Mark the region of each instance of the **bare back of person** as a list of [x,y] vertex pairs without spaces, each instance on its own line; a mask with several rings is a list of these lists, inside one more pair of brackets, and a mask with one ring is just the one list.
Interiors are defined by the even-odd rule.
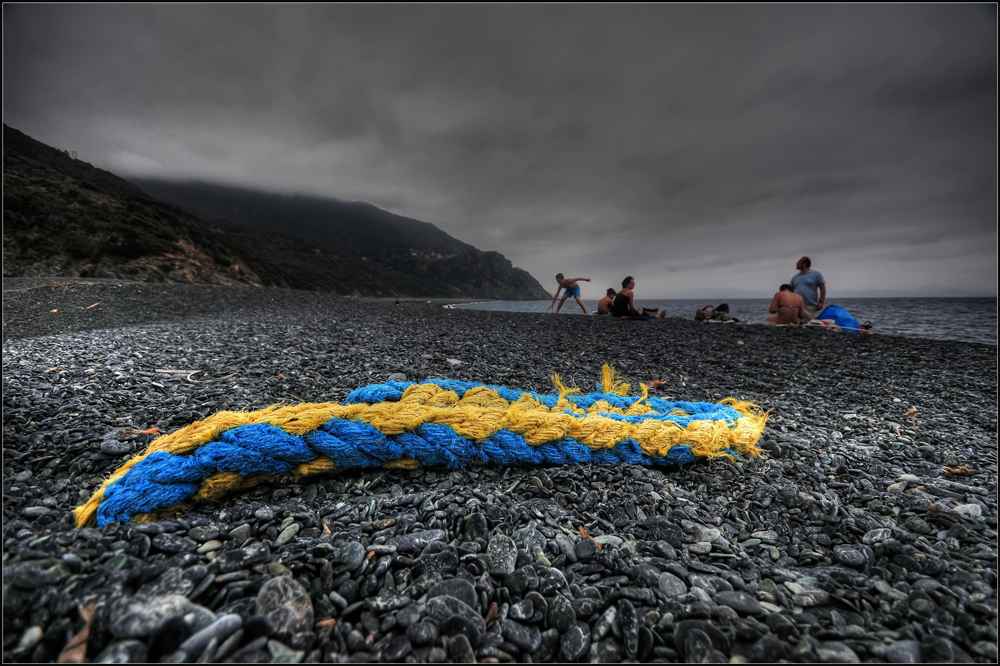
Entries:
[[802,297],[789,290],[783,290],[776,293],[772,303],[772,312],[775,308],[777,312],[777,317],[775,323],[779,325],[794,325],[798,324],[802,313],[803,302]]

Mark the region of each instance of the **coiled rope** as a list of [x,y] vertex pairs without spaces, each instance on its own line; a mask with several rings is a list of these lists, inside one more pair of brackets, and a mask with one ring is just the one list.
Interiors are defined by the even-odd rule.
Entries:
[[734,457],[738,454],[760,455],[757,445],[768,415],[753,404],[729,398],[719,403],[673,402],[649,396],[646,384],[640,384],[642,396],[627,397],[629,387],[606,365],[598,392],[585,395],[564,386],[557,375],[552,378],[558,393],[547,395],[476,383],[435,379],[419,383],[391,382],[358,388],[341,404],[332,403],[273,406],[254,412],[221,412],[153,441],[145,453],[125,462],[86,503],[74,510],[78,526],[154,519],[157,511],[182,508],[283,474],[294,478],[355,468],[441,466],[456,470],[478,464],[509,466],[549,464],[622,463],[650,466],[674,466],[693,461],[697,457]]

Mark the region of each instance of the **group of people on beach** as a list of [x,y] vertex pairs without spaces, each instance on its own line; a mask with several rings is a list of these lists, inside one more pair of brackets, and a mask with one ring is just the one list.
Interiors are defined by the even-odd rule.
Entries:
[[[826,284],[821,272],[811,269],[811,258],[803,255],[796,264],[797,272],[788,283],[782,285],[772,299],[769,309],[769,324],[784,325],[804,325],[816,319],[824,309],[826,297]],[[666,311],[636,308],[634,300],[635,279],[628,275],[622,282],[622,289],[618,291],[608,287],[606,296],[599,301],[597,314],[639,320],[665,317]],[[566,278],[561,272],[555,276],[558,286],[548,309],[552,309],[562,292],[562,297],[556,309],[557,315],[570,296],[574,298],[585,314],[590,314],[581,297],[579,282],[590,282],[590,278],[582,277]]]
[[[666,311],[636,308],[634,301],[634,293],[635,281],[632,276],[628,276],[622,280],[622,289],[616,292],[615,288],[608,288],[606,296],[599,301],[597,314],[636,320],[647,320],[653,318],[662,318],[666,315]],[[556,310],[557,315],[564,304],[572,295],[582,309],[585,315],[590,315],[580,295],[580,288],[578,283],[582,281],[590,282],[589,278],[584,277],[566,278],[562,273],[558,273],[555,277],[559,285],[548,309],[553,307],[561,291],[565,290]]]
[[797,274],[792,277],[790,283],[782,284],[772,300],[768,311],[775,316],[770,317],[768,323],[779,325],[794,325],[805,324],[817,318],[824,308],[826,297],[826,283],[821,273],[811,269],[811,259],[807,256],[802,256],[796,264]]

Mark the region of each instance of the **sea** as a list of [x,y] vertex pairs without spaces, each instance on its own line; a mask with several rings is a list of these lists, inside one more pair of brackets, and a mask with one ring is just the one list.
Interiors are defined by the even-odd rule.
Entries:
[[[831,300],[826,305],[836,305],[848,311],[861,322],[871,321],[872,333],[908,337],[981,343],[997,346],[997,298],[844,298]],[[667,316],[693,320],[696,311],[707,305],[719,306],[721,301],[682,299],[650,300],[637,299],[636,306],[666,309]],[[547,310],[551,301],[490,301],[455,304],[447,307],[467,309],[538,313],[555,313],[555,308]],[[770,299],[734,299],[725,302],[729,305],[730,314],[748,324],[766,325]],[[560,316],[584,316],[579,306],[572,298],[564,304]],[[584,299],[589,311],[596,312],[598,302]]]

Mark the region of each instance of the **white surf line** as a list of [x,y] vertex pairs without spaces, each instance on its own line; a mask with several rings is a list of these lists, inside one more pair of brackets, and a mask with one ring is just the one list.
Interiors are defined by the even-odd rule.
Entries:
[[488,301],[466,303],[450,304],[442,306],[446,309],[454,309],[465,306],[469,306],[481,304],[494,303],[503,302],[498,300]]

